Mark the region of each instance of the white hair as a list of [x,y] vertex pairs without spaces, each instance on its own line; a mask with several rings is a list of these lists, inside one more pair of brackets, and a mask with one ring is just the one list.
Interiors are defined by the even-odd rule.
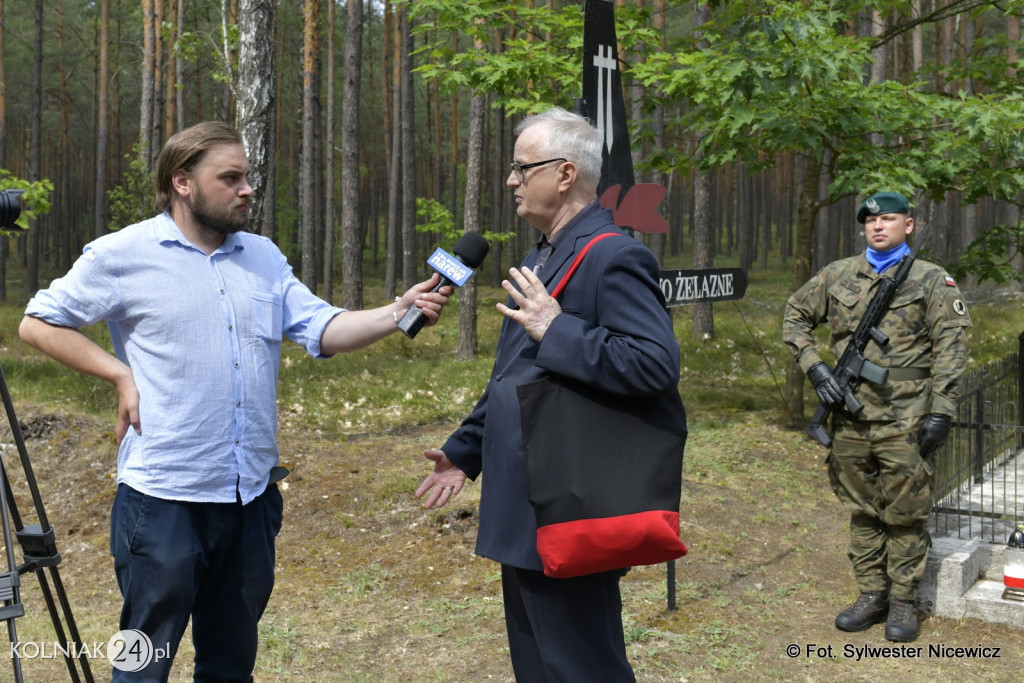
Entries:
[[584,117],[559,107],[553,107],[546,111],[528,116],[516,126],[514,132],[517,136],[535,125],[546,125],[548,133],[547,137],[539,143],[540,151],[544,156],[563,157],[577,165],[581,182],[596,189],[600,180],[602,164],[602,142],[599,131]]

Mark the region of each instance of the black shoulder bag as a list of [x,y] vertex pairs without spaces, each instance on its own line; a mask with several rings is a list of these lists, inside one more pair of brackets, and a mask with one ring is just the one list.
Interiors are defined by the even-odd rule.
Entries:
[[[688,552],[679,535],[679,507],[681,492],[683,453],[687,434],[685,411],[677,391],[662,397],[636,397],[616,395],[556,377],[552,377],[518,386],[529,497],[537,519],[537,549],[548,577],[567,578],[638,565],[654,564],[680,558]],[[578,255],[551,295],[557,298],[591,246],[598,240],[618,233],[604,233],[592,239]]]

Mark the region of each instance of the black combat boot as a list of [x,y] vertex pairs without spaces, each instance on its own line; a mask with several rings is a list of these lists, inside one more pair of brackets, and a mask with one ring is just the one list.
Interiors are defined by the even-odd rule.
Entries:
[[854,604],[839,614],[835,620],[836,627],[841,630],[851,632],[857,632],[865,630],[878,623],[885,621],[890,608],[887,591],[862,591]]
[[915,601],[908,601],[892,598],[890,603],[888,617],[885,632],[885,638],[890,641],[901,642],[911,642],[917,639],[919,634],[919,619]]

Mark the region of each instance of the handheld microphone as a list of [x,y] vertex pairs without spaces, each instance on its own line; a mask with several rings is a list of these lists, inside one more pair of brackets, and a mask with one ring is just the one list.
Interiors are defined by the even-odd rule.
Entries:
[[[426,262],[441,275],[440,282],[430,291],[435,292],[447,285],[458,287],[463,285],[473,274],[473,270],[481,265],[489,250],[489,244],[483,236],[476,232],[466,232],[455,245],[453,256],[438,247]],[[414,338],[428,319],[418,306],[412,305],[398,322],[398,329],[410,338]]]

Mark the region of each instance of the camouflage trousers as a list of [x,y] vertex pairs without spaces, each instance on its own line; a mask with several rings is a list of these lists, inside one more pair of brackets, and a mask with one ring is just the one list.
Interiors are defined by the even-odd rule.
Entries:
[[860,591],[888,591],[900,600],[916,600],[931,543],[927,527],[935,478],[934,456],[925,459],[920,456],[917,441],[920,418],[905,422],[840,422],[834,425],[834,441],[828,461],[830,483],[835,494],[850,514],[850,542],[848,553]]

